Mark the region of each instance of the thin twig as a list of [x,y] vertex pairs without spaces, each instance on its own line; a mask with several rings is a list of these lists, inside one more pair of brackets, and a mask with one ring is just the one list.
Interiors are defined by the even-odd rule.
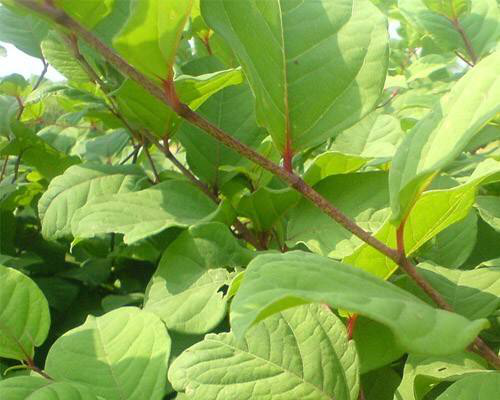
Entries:
[[160,182],[160,177],[156,167],[150,153],[146,142],[145,144],[144,142],[143,149],[148,159],[152,169],[155,179],[154,183],[156,184]]
[[43,80],[48,70],[49,65],[45,59],[43,56],[41,60],[43,64],[43,69],[34,86],[33,87],[32,91],[34,91],[39,87]]
[[125,159],[120,162],[120,165],[122,165],[126,163],[129,159],[133,158],[133,159],[132,163],[134,164],[137,157],[137,155],[142,145],[134,145],[134,149],[133,150]]
[[457,17],[450,19],[451,22],[453,26],[457,31],[461,37],[465,45],[466,50],[470,58],[470,63],[473,67],[477,62],[477,56],[473,47],[472,43],[460,23]]
[[469,66],[472,67],[474,67],[474,64],[473,64],[468,60],[461,54],[457,51],[455,51],[454,54]]
[[388,99],[381,104],[376,107],[377,109],[382,108],[389,104],[398,94],[400,89],[398,88],[399,89],[395,89],[391,94]]
[[10,157],[11,156],[7,154],[5,157],[4,163],[3,163],[1,172],[0,173],[0,183],[3,180],[6,173],[8,162]]
[[21,159],[23,152],[22,150],[18,156],[17,156],[14,169],[14,175],[12,179],[11,183],[15,183],[18,177],[19,170]]
[[34,364],[34,360],[30,357],[29,356],[26,360],[27,367],[40,375],[45,378],[49,380],[53,380],[53,378],[46,373],[41,369]]

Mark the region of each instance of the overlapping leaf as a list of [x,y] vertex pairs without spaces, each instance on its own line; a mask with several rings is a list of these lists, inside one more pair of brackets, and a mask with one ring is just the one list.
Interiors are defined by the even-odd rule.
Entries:
[[[424,193],[413,207],[407,219],[404,229],[404,239],[406,254],[411,255],[426,242],[452,224],[459,221],[467,216],[474,202],[478,186],[500,179],[500,162],[489,159],[479,164],[471,176],[462,184],[449,189],[437,190],[432,190]],[[344,262],[359,267],[385,279],[393,273],[397,267],[395,263],[377,250],[363,243],[352,255],[345,258]],[[389,246],[396,247],[396,231],[397,227],[387,220],[374,235]]]
[[368,0],[323,0],[303,2],[294,2],[278,0],[261,1],[201,0],[201,12],[207,24],[224,37],[238,57],[256,97],[257,117],[260,124],[266,127],[279,149],[295,152],[319,143],[355,123],[371,110],[380,96],[387,69],[387,31],[385,18]]
[[220,323],[226,314],[227,300],[219,290],[224,285],[229,283],[230,275],[226,267],[245,266],[252,257],[252,252],[240,246],[227,227],[220,223],[208,223],[193,226],[181,234],[167,249],[163,255],[157,270],[151,280],[146,292],[145,309],[158,315],[165,323],[168,328],[179,332],[191,334],[199,334],[208,332]]
[[26,360],[33,355],[35,346],[40,346],[45,340],[48,334],[50,323],[50,317],[48,303],[42,292],[32,280],[17,270],[0,265],[0,356],[20,360]]
[[285,399],[330,400],[356,400],[359,388],[358,363],[354,342],[348,342],[345,328],[339,319],[332,313],[318,305],[308,305],[279,313],[261,322],[247,332],[244,340],[236,339],[232,333],[210,334],[202,341],[188,349],[175,360],[169,372],[169,378],[175,389],[186,393],[190,399],[196,400],[237,398],[243,400]]
[[216,211],[216,204],[200,190],[186,181],[171,180],[141,191],[102,196],[85,205],[76,211],[72,219],[72,232],[75,237],[92,237],[97,234],[114,232],[124,234],[124,242],[129,244],[160,232],[169,227],[177,226],[184,227],[200,222]]
[[71,167],[62,175],[53,179],[38,203],[38,210],[42,228],[42,233],[46,238],[55,239],[66,236],[71,235],[71,220],[76,211],[96,198],[105,195],[128,192],[141,189],[146,177],[143,171],[135,166],[113,166],[89,163]]
[[58,381],[81,383],[90,387],[95,394],[109,400],[140,400],[145,399],[158,400],[162,399],[166,381],[167,366],[170,349],[170,339],[162,322],[154,314],[131,307],[123,307],[99,317],[89,316],[84,324],[67,332],[56,340],[48,353],[45,368],[48,374]]
[[364,271],[315,254],[294,251],[283,254],[259,255],[247,267],[243,281],[233,301],[230,314],[232,329],[241,338],[251,325],[262,320],[279,311],[309,302],[322,302],[336,308],[342,308],[368,317],[389,327],[400,344],[410,352],[439,355],[451,354],[466,348],[483,328],[488,327],[488,322],[483,319],[472,322],[460,315],[433,308],[411,294]]
[[500,109],[500,79],[497,72],[497,66],[500,62],[500,50],[485,59],[458,81],[450,93],[435,104],[432,111],[413,128],[399,147],[392,164],[389,177],[389,186],[394,220],[400,221],[409,211],[421,193],[434,175],[460,154],[471,139]]

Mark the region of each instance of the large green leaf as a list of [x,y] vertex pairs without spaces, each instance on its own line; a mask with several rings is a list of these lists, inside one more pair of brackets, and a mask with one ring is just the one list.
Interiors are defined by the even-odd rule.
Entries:
[[[500,34],[500,27],[499,20],[500,14],[496,0],[448,0],[444,1],[434,0],[399,0],[399,9],[403,15],[419,32],[431,35],[439,47],[445,50],[457,50],[467,55],[465,43],[459,32],[452,24],[453,15],[457,17],[458,22],[471,43],[476,55],[480,56],[493,49]],[[470,1],[470,8],[465,4]],[[451,9],[452,3],[455,7]]]
[[323,0],[300,2],[277,0],[261,1],[201,0],[201,9],[205,21],[227,41],[238,57],[256,97],[257,117],[260,124],[266,127],[279,149],[295,152],[320,143],[358,121],[374,107],[381,93],[387,69],[387,24],[384,17],[369,0]]
[[176,390],[183,391],[193,400],[223,400],[228,399],[255,400],[273,399],[336,400],[356,400],[359,388],[358,363],[354,342],[348,342],[344,326],[334,314],[318,305],[308,305],[274,315],[249,330],[244,340],[238,340],[232,333],[212,334],[207,335],[204,340],[188,349],[175,360],[169,372],[169,379]]
[[141,191],[129,193],[120,193],[97,198],[76,211],[72,220],[72,232],[75,237],[92,237],[97,234],[114,232],[124,234],[124,243],[129,244],[160,232],[169,227],[177,226],[184,227],[197,223],[216,211],[216,204],[200,190],[192,184],[185,181],[171,180]]
[[115,0],[86,0],[82,1],[66,0],[56,0],[54,5],[58,6],[83,25],[88,28],[92,28],[102,19],[110,14]]
[[490,372],[466,377],[453,384],[440,395],[436,400],[489,400],[494,398],[499,395],[500,381],[500,373]]
[[425,394],[429,392],[433,386],[442,381],[456,381],[470,375],[481,373],[486,369],[484,362],[478,355],[462,352],[444,357],[432,357],[420,355],[410,355],[406,362],[403,374],[403,378],[396,392],[395,400],[422,400]]
[[389,177],[389,184],[393,214],[393,219],[398,221],[406,216],[420,194],[429,183],[433,176],[461,153],[471,139],[500,109],[500,79],[497,72],[497,67],[500,62],[500,50],[482,61],[457,82],[449,94],[440,99],[429,113],[410,132],[399,147],[392,164]]
[[[181,119],[168,107],[162,102],[154,97],[140,85],[134,81],[130,80],[126,80],[114,94],[116,98],[121,110],[127,118],[142,128],[146,127],[158,136],[163,137],[168,134],[170,135],[175,131]],[[193,110],[197,108],[212,95],[226,87],[232,85],[236,85],[242,83],[243,77],[240,69],[232,69],[203,75],[195,77],[184,75],[177,77],[174,83],[177,93],[181,101],[188,105]]]
[[32,280],[17,270],[0,266],[0,356],[20,360],[26,360],[33,357],[35,346],[40,346],[47,337],[50,325],[50,317],[48,303],[42,292]]
[[220,323],[226,314],[227,300],[219,290],[224,285],[230,283],[230,275],[226,267],[232,267],[246,265],[252,257],[252,252],[241,247],[226,226],[220,223],[207,223],[193,226],[181,234],[167,249],[164,253],[157,269],[148,286],[145,299],[145,309],[158,315],[165,323],[168,329],[190,334],[199,334],[208,332]]
[[[433,190],[424,193],[415,204],[408,217],[404,229],[404,241],[406,253],[410,255],[420,248],[423,244],[454,223],[459,221],[467,216],[474,202],[478,186],[500,179],[500,162],[489,159],[479,164],[471,176],[462,184],[449,189]],[[345,258],[344,262],[359,267],[385,279],[389,277],[397,268],[396,264],[390,259],[370,246],[363,244],[351,255]],[[396,233],[397,227],[387,219],[374,236],[389,246],[396,247]]]
[[15,400],[98,400],[103,399],[94,394],[89,387],[73,383],[65,382],[55,382],[33,376],[28,376],[24,377],[16,377],[0,382],[0,395],[2,399]]
[[95,394],[101,396],[107,400],[140,400],[145,399],[158,400],[162,399],[166,381],[167,366],[170,349],[170,339],[162,322],[154,314],[131,307],[123,307],[99,317],[89,316],[84,324],[71,330],[58,338],[49,351],[46,362],[46,371],[54,380],[79,383],[89,386]]
[[47,22],[41,19],[31,15],[21,15],[14,12],[5,6],[0,6],[0,41],[8,42],[12,44],[22,51],[34,57],[42,58],[40,46],[41,42],[49,30],[49,26]]
[[257,256],[247,267],[243,281],[233,301],[231,309],[231,322],[233,331],[241,337],[251,325],[279,311],[302,304],[312,302],[323,302],[335,308],[342,308],[366,316],[387,326],[391,329],[397,341],[408,351],[424,354],[451,354],[467,347],[482,329],[488,326],[488,322],[483,319],[472,322],[457,314],[433,308],[411,294],[370,274],[358,269],[315,254],[294,251],[283,254],[272,254]]
[[[364,228],[370,231],[375,231],[386,218],[387,212],[379,211],[389,206],[387,183],[387,174],[383,172],[369,172],[367,173],[338,175],[328,177],[314,186],[316,190]],[[289,244],[303,243],[311,250],[319,254],[337,258],[341,258],[350,254],[362,242],[330,218],[315,206],[307,200],[303,199],[291,212],[287,235]]]
[[75,212],[95,198],[105,195],[128,192],[141,189],[146,177],[141,168],[134,166],[114,166],[92,163],[69,167],[64,174],[53,179],[39,201],[38,206],[39,217],[42,225],[42,234],[49,240],[71,235],[71,221]]
[[[455,312],[459,313],[470,319],[483,318],[490,316],[500,305],[500,267],[479,268],[472,270],[452,270],[426,263],[422,263],[418,265],[418,271],[444,298],[451,306]],[[404,287],[411,290],[412,292],[429,301],[427,296],[415,284],[415,283],[405,276],[401,279],[405,281]]]
[[493,228],[498,231],[500,231],[500,198],[496,196],[478,196],[476,199],[476,206],[482,219],[486,222]]
[[185,23],[190,14],[193,0],[132,0],[130,14],[125,24],[113,40],[113,45],[122,56],[137,69],[155,79],[167,80],[172,78],[171,74],[177,49]]
[[[258,127],[255,118],[254,100],[248,84],[228,87],[215,94],[204,104],[199,108],[199,113],[225,131],[240,141],[256,149],[266,135],[265,130]],[[223,145],[196,127],[190,124],[183,124],[179,130],[178,137],[186,151],[186,159],[190,167],[196,175],[214,187],[220,187],[236,174],[235,173],[219,170],[222,166],[246,165],[250,164],[237,153]]]

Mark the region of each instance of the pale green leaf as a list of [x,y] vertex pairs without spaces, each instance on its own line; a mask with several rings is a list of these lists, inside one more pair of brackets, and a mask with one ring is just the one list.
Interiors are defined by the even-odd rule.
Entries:
[[477,374],[485,371],[485,362],[478,356],[471,353],[460,352],[455,354],[444,357],[432,357],[420,355],[410,355],[406,362],[402,381],[396,392],[395,400],[421,400],[425,394],[429,392],[433,386],[442,381],[454,381],[462,379],[464,376]]
[[[389,207],[389,201],[387,187],[387,174],[383,172],[367,172],[369,173],[350,174],[331,176],[316,184],[314,188],[328,200],[365,229],[369,231],[376,231],[385,220],[388,213],[382,209]],[[326,215],[306,199],[302,199],[297,206],[292,209],[287,229],[287,239],[290,246],[299,243],[304,243],[310,250],[319,254],[337,258],[341,258],[351,254],[361,241]]]
[[141,400],[145,399],[158,400],[162,399],[166,381],[167,366],[170,349],[170,339],[162,322],[154,314],[131,307],[123,307],[99,317],[88,316],[84,324],[67,332],[58,338],[49,351],[46,362],[46,372],[57,381],[74,382],[89,386],[95,394],[101,396],[107,400]]
[[424,79],[429,77],[433,73],[453,65],[456,63],[456,56],[452,54],[446,54],[442,55],[438,54],[429,54],[419,58],[408,67],[405,71],[407,75],[407,83],[411,82],[417,79]]
[[176,53],[184,26],[190,14],[193,0],[132,0],[130,14],[125,24],[113,40],[113,45],[124,59],[144,73],[155,79],[166,80],[172,79],[172,67],[174,63]]
[[6,57],[7,55],[7,50],[5,49],[6,48],[0,45],[0,57]]
[[141,191],[101,196],[77,210],[72,219],[72,236],[85,238],[94,236],[101,233],[124,233],[124,243],[129,244],[160,232],[172,226],[185,227],[197,223],[216,211],[216,204],[200,190],[192,184],[185,181],[170,180]]
[[212,334],[207,335],[204,340],[188,349],[175,360],[169,372],[169,379],[176,390],[185,391],[189,398],[195,400],[223,400],[230,399],[253,400],[280,399],[329,400],[356,400],[359,388],[358,363],[354,342],[347,340],[345,328],[341,322],[334,314],[318,305],[309,305],[279,313],[260,323],[247,332],[244,340],[238,340],[232,333]]
[[1,398],[12,400],[26,400],[29,395],[34,392],[52,383],[48,380],[40,377],[30,376],[21,376],[19,377],[14,377],[4,380],[0,380],[0,394]]
[[87,28],[92,28],[101,20],[110,14],[114,4],[115,0],[83,0],[79,1],[69,0],[56,0],[55,5],[61,8],[68,13],[71,17],[75,19]]
[[11,130],[15,137],[12,142],[0,151],[0,154],[21,155],[23,163],[35,167],[40,174],[49,179],[61,174],[70,166],[79,162],[78,157],[69,157],[65,154],[57,150],[37,135],[26,125],[16,122],[11,124]]
[[431,10],[435,12],[443,15],[451,19],[455,19],[462,16],[470,11],[471,4],[471,0],[424,0],[424,4]]
[[372,158],[367,158],[362,156],[342,153],[338,151],[328,151],[319,155],[311,162],[304,175],[304,181],[310,185],[314,185],[323,179],[333,175],[344,174],[348,174],[357,171],[369,162]]
[[[464,0],[398,0],[399,9],[402,14],[419,33],[430,35],[441,48],[448,51],[459,50],[462,54],[467,55],[466,46],[463,39],[458,31],[452,24],[451,20],[441,12],[429,9],[424,2],[441,3],[464,3]],[[477,56],[485,55],[494,48],[500,34],[500,25],[499,21],[500,13],[496,0],[470,0],[470,12],[463,7],[456,8],[454,13],[463,9],[462,14],[458,17],[458,21],[466,36],[470,41]],[[448,7],[441,7],[446,12],[451,12]]]
[[42,233],[45,238],[55,239],[71,235],[71,221],[75,212],[94,199],[104,195],[134,191],[142,188],[146,177],[144,173],[138,166],[114,166],[89,163],[70,167],[66,170],[64,174],[53,179],[39,201],[38,206],[39,217],[42,225]]
[[476,199],[476,206],[482,219],[486,222],[493,228],[498,231],[500,231],[500,198],[496,196],[478,196]]
[[34,57],[42,58],[40,44],[49,31],[49,24],[44,20],[32,15],[22,15],[16,13],[6,6],[0,6],[0,41],[11,43],[20,50]]
[[14,73],[15,74],[8,75],[4,77],[0,78],[0,93],[3,94],[14,97],[20,97],[23,95],[23,91],[28,87],[28,83],[24,77],[20,74]]
[[240,337],[254,324],[279,311],[302,304],[312,302],[323,302],[335,308],[342,308],[365,316],[389,327],[400,344],[410,352],[439,355],[451,354],[466,348],[483,328],[489,326],[485,319],[476,320],[472,322],[460,315],[431,307],[411,294],[362,270],[315,254],[294,251],[282,254],[270,254],[257,256],[247,267],[243,281],[232,303],[230,315],[232,330]]
[[389,184],[393,214],[393,219],[399,221],[405,216],[433,177],[437,173],[460,154],[474,135],[500,110],[500,79],[497,72],[497,67],[500,62],[500,50],[482,61],[457,82],[449,94],[440,99],[429,113],[410,132],[399,147],[392,164],[389,177]]
[[[167,133],[173,134],[180,121],[180,119],[173,111],[162,102],[154,97],[140,85],[131,80],[126,80],[114,94],[121,109],[125,116],[141,127],[146,127],[158,136],[163,137]],[[194,77],[185,75],[179,76],[174,82],[175,88],[180,100],[194,110],[202,104],[212,95],[228,86],[241,84],[243,77],[240,69],[232,69]]]
[[32,280],[17,270],[0,266],[0,357],[11,358],[19,360],[25,360],[34,355],[34,346],[40,346],[47,337],[50,325],[50,317],[48,303],[42,292]]
[[490,372],[466,377],[453,384],[435,400],[489,400],[495,398],[500,392],[500,373]]
[[[490,159],[479,164],[474,172],[463,184],[447,189],[427,191],[421,196],[413,207],[406,221],[404,229],[404,242],[407,255],[411,255],[425,243],[452,224],[461,220],[467,216],[474,202],[478,186],[500,179],[500,162]],[[387,257],[368,245],[363,244],[352,254],[346,257],[343,261],[368,271],[382,278],[387,279],[397,269],[397,265]],[[397,227],[387,219],[374,236],[389,246],[396,248],[396,233]]]
[[218,223],[208,223],[193,226],[181,234],[167,249],[164,253],[156,271],[150,282],[146,291],[144,308],[158,315],[165,323],[168,329],[190,334],[200,334],[208,332],[220,323],[226,314],[227,300],[219,290],[223,285],[227,285],[230,281],[230,275],[226,267],[245,266],[252,257],[252,252],[241,247],[225,225]]
[[41,43],[41,49],[43,53],[43,56],[51,66],[59,72],[71,82],[78,82],[85,83],[90,81],[90,78],[81,65],[70,52],[61,35],[55,32],[50,32],[47,36]]
[[384,17],[369,0],[323,0],[300,2],[277,0],[262,1],[202,0],[200,5],[206,23],[224,38],[238,57],[256,97],[258,122],[267,128],[278,148],[283,152],[285,148],[295,153],[307,147],[318,144],[358,121],[374,107],[381,93],[387,70],[387,23]]
[[262,187],[251,193],[245,193],[239,200],[236,206],[237,212],[242,216],[249,218],[252,222],[254,227],[257,231],[264,232],[268,231],[290,210],[294,207],[301,198],[298,192],[290,188],[276,190]]
[[[418,265],[418,272],[439,292],[452,308],[456,312],[470,319],[485,318],[491,315],[500,305],[500,267],[479,268],[472,270],[453,270],[426,263],[422,263]],[[406,276],[401,278],[405,281],[404,285],[407,289],[410,285],[412,293],[418,293],[420,298],[428,299],[426,295],[411,281]]]

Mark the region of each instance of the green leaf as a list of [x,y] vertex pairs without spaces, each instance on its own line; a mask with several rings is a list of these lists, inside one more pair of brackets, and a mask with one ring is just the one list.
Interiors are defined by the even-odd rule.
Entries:
[[400,344],[409,351],[424,354],[451,354],[467,347],[482,329],[488,326],[488,322],[484,319],[471,322],[462,316],[439,309],[432,308],[411,294],[370,274],[358,269],[315,254],[294,251],[282,254],[259,255],[248,266],[240,288],[233,300],[231,311],[231,327],[239,338],[254,324],[279,311],[302,304],[312,302],[323,302],[333,307],[345,309],[365,316],[389,327]]
[[[248,85],[244,84],[226,88],[215,94],[204,104],[199,108],[199,113],[220,128],[229,133],[235,138],[256,150],[266,134],[265,130],[257,126],[255,116],[254,99]],[[235,175],[235,173],[221,170],[221,166],[236,165],[247,166],[251,165],[237,153],[223,145],[196,127],[190,124],[183,124],[179,130],[177,136],[186,151],[186,159],[193,172],[199,177],[214,187],[220,187]]]
[[[401,13],[419,33],[430,35],[441,49],[448,50],[457,50],[466,54],[466,47],[460,33],[453,27],[449,14],[454,14],[458,16],[458,22],[478,56],[486,54],[495,47],[500,33],[499,24],[500,14],[496,0],[470,0],[470,12],[462,5],[468,1],[461,0],[399,0],[398,5]],[[451,9],[450,4],[455,4],[455,10]],[[431,9],[427,7],[426,3],[431,5]]]
[[[86,83],[90,81],[90,78],[81,65],[70,52],[65,43],[62,35],[55,32],[50,32],[47,36],[41,43],[41,47],[43,54],[43,56],[51,66],[59,72],[71,82],[75,83],[76,82]],[[84,1],[77,3],[86,3]]]
[[31,394],[48,385],[50,385],[51,381],[40,377],[30,376],[21,376],[17,377],[13,377],[5,380],[0,380],[0,396],[5,399],[14,400],[26,400]]
[[88,387],[74,383],[64,382],[56,382],[32,376],[27,377],[15,377],[0,383],[0,397],[11,400],[99,400],[103,398],[97,397]]
[[7,50],[5,49],[6,48],[0,45],[0,57],[6,57],[7,55]]
[[[462,184],[449,189],[428,191],[421,196],[411,210],[404,227],[404,242],[407,255],[411,255],[425,243],[449,226],[461,220],[467,216],[474,202],[478,186],[500,179],[500,162],[489,159],[479,164],[471,176]],[[344,259],[346,263],[357,266],[378,276],[387,279],[397,269],[397,265],[390,259],[368,245],[362,244],[355,252]],[[374,236],[389,246],[396,247],[396,233],[397,227],[387,219]]]
[[476,206],[482,219],[486,222],[493,228],[497,231],[500,231],[500,199],[495,196],[478,196],[476,199]]
[[429,392],[433,386],[442,381],[454,381],[459,380],[469,375],[480,373],[486,370],[484,362],[480,357],[474,354],[462,352],[444,357],[432,357],[420,355],[410,355],[406,362],[401,383],[397,390],[395,399],[414,400],[419,400],[423,398],[425,394]]
[[124,234],[124,243],[129,244],[160,232],[172,226],[185,227],[200,222],[216,211],[216,205],[200,190],[189,182],[171,180],[141,191],[129,193],[121,193],[99,197],[77,210],[72,219],[72,236],[85,238],[94,236],[98,234],[115,232]]
[[170,339],[162,322],[154,314],[131,307],[126,307],[115,310],[100,317],[88,316],[84,324],[67,332],[56,340],[49,351],[46,362],[46,372],[53,378],[59,381],[80,383],[89,386],[95,394],[109,400],[134,400],[145,399],[158,400],[162,399],[166,381],[167,365],[170,349]]
[[169,372],[169,379],[177,391],[185,391],[189,398],[194,400],[238,398],[242,400],[287,399],[315,399],[356,400],[359,388],[358,363],[354,343],[347,340],[345,328],[341,322],[334,314],[318,305],[309,305],[274,315],[249,330],[244,340],[238,340],[232,333],[212,334],[207,335],[204,340],[188,349],[175,360]]
[[445,229],[433,238],[424,244],[417,254],[419,259],[430,260],[436,264],[444,266],[448,268],[458,268],[465,262],[472,252],[476,243],[477,237],[477,218],[475,210],[470,210],[466,217],[462,220],[451,225]]
[[142,72],[155,79],[166,80],[172,79],[171,75],[176,53],[184,26],[190,14],[193,0],[152,0],[148,1],[132,0],[130,14],[125,24],[113,40],[113,45],[118,52],[127,61]]
[[424,0],[425,5],[431,10],[435,12],[443,15],[451,19],[455,19],[462,16],[467,13],[470,12],[471,0]]
[[[146,127],[158,136],[163,137],[167,134],[174,133],[181,120],[173,111],[162,102],[154,97],[141,86],[134,81],[130,80],[126,80],[114,94],[121,109],[126,117],[141,127]],[[181,101],[188,105],[193,110],[197,108],[211,96],[227,86],[240,84],[244,80],[240,69],[232,69],[230,70],[220,71],[195,77],[184,75],[177,77],[174,83],[177,93]]]
[[239,200],[236,206],[237,213],[252,220],[253,226],[257,231],[266,232],[273,228],[276,223],[293,207],[294,207],[301,198],[300,194],[291,188],[281,189],[276,190],[262,187],[251,193],[244,194]]
[[253,256],[252,252],[241,247],[225,225],[218,223],[207,223],[193,226],[181,234],[167,249],[164,253],[156,271],[150,282],[146,291],[144,308],[159,316],[165,323],[168,329],[187,334],[200,334],[208,332],[220,323],[226,314],[227,300],[219,290],[223,285],[227,285],[230,281],[230,275],[226,267],[245,266]]
[[469,376],[462,379],[453,384],[435,400],[489,400],[498,396],[500,384],[500,373],[490,372],[471,376]]
[[78,157],[69,157],[65,154],[57,150],[39,137],[27,126],[18,122],[11,123],[12,132],[16,138],[10,144],[0,151],[1,154],[20,155],[23,163],[35,167],[41,175],[49,179],[61,174],[70,166],[79,162]]
[[67,169],[64,174],[53,179],[47,189],[38,202],[39,217],[42,225],[42,233],[45,238],[56,239],[71,235],[71,221],[75,212],[98,197],[111,194],[128,192],[138,190],[144,187],[145,173],[137,166],[113,166],[94,163],[73,166]]
[[20,50],[34,57],[42,58],[40,43],[47,34],[49,30],[49,26],[47,22],[37,17],[30,15],[21,15],[16,13],[6,6],[0,7],[0,41],[11,43]]
[[353,337],[360,360],[360,373],[363,374],[389,364],[400,358],[405,352],[401,345],[397,342],[395,336],[391,330],[386,326],[362,316],[358,316],[356,322]]
[[74,0],[56,0],[55,5],[61,8],[71,16],[87,28],[92,28],[102,19],[110,14],[115,0],[88,0],[75,2]]
[[393,215],[393,220],[400,221],[409,211],[421,193],[436,174],[460,154],[474,135],[500,110],[500,80],[497,73],[497,66],[500,62],[500,50],[492,55],[486,58],[459,80],[450,93],[435,104],[432,111],[413,128],[399,147],[392,164],[389,177],[389,185]]
[[442,55],[438,54],[429,54],[419,58],[414,62],[406,69],[407,79],[408,83],[412,82],[417,79],[424,79],[429,77],[433,73],[448,67],[453,66],[456,62],[456,56],[453,54],[446,54]]
[[50,317],[48,304],[42,292],[30,278],[15,269],[7,268],[0,265],[0,357],[11,358],[18,360],[25,360],[29,357],[33,357],[35,346],[40,346],[47,337],[50,325]]
[[361,382],[366,400],[393,400],[395,392],[402,378],[392,368],[386,367],[367,374],[363,374],[361,378]]
[[[380,211],[389,205],[387,186],[387,174],[383,172],[367,172],[369,173],[350,174],[331,176],[323,180],[314,186],[316,190],[364,228],[370,231],[375,231],[386,218],[387,212]],[[330,218],[315,206],[307,200],[303,199],[291,212],[287,232],[288,243],[292,246],[298,243],[304,243],[310,250],[319,254],[337,258],[341,258],[352,253],[361,241]]]
[[354,173],[368,163],[372,159],[357,155],[346,154],[336,151],[327,151],[317,156],[312,162],[305,172],[304,177],[305,182],[310,185],[314,185],[323,179],[333,175]]
[[[479,268],[472,270],[452,270],[426,263],[422,263],[418,265],[418,271],[444,298],[451,306],[455,312],[461,314],[470,319],[485,318],[491,315],[500,305],[500,267]],[[406,277],[402,277],[405,288],[425,299],[429,298],[415,284]]]
[[8,95],[14,97],[22,97],[23,91],[27,88],[28,84],[25,78],[21,75],[17,74],[13,74],[0,78],[0,93]]
[[[205,21],[227,41],[239,59],[255,95],[257,107],[257,119],[262,126],[266,127],[281,152],[285,150],[295,152],[320,143],[358,121],[374,107],[382,91],[387,67],[387,30],[385,18],[369,0],[320,0],[299,3],[279,0],[261,1],[201,0],[201,9]],[[313,21],[314,29],[303,21]]]

